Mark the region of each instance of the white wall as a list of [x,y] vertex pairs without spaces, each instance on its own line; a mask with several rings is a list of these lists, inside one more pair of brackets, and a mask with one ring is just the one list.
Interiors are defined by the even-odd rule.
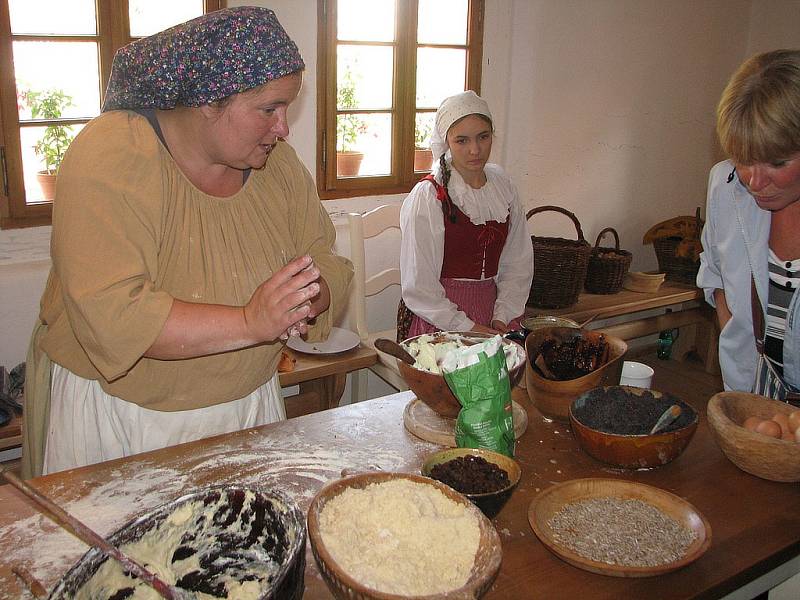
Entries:
[[[642,234],[654,223],[704,206],[707,171],[720,156],[714,137],[714,108],[730,72],[750,53],[778,47],[800,47],[800,0],[499,0],[486,0],[484,63],[482,92],[492,107],[498,132],[492,160],[504,165],[516,181],[526,205],[557,204],[576,213],[591,244],[602,227],[613,226],[620,232],[622,247],[634,253],[633,269],[655,268],[653,248],[641,245]],[[254,4],[271,7],[300,48],[307,65],[304,88],[290,111],[291,131],[289,139],[313,173],[316,149],[316,0],[263,0],[252,2],[229,1],[229,5]],[[337,244],[346,255],[346,233],[339,215],[351,210],[364,211],[381,203],[402,201],[401,195],[325,201],[343,238]],[[7,365],[24,358],[28,335],[8,335],[8,320],[0,313],[0,342]],[[576,236],[571,223],[563,216],[536,215],[530,227],[538,235]],[[22,243],[40,240],[43,228],[0,232],[0,265]],[[370,318],[376,327],[387,328],[394,320],[397,293],[369,304]],[[394,256],[395,239],[384,250],[368,253],[368,269],[377,270]],[[11,276],[0,272],[0,290],[23,290]],[[24,288],[32,315],[38,305],[40,290]]]

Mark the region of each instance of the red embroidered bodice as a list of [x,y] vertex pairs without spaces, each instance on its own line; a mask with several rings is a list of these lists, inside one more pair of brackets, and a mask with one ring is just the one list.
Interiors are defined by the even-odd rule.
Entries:
[[509,219],[502,223],[495,221],[489,221],[481,225],[472,224],[467,215],[452,203],[443,187],[430,174],[424,178],[435,186],[438,200],[443,204],[445,234],[444,253],[441,278],[482,279],[493,277],[497,274],[499,261],[508,233]]

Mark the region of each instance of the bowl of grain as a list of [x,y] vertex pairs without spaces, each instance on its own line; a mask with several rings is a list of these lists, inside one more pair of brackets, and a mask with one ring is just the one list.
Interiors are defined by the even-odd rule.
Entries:
[[529,506],[528,519],[535,534],[550,551],[574,566],[594,573],[619,577],[647,577],[665,574],[684,567],[701,557],[711,545],[711,528],[707,519],[690,503],[678,496],[656,487],[630,481],[604,478],[584,478],[565,481],[551,486],[537,495]]
[[336,598],[399,600],[411,597],[438,598],[479,598],[489,589],[499,569],[502,555],[499,536],[489,520],[465,497],[446,485],[420,475],[404,473],[370,472],[347,477],[327,484],[313,499],[307,517],[309,538],[313,555],[330,590]]
[[[606,386],[589,390],[577,398],[570,406],[570,422],[572,431],[581,448],[588,454],[601,462],[620,467],[632,469],[659,467],[672,461],[683,452],[691,440],[698,426],[698,415],[691,406],[673,395],[652,390],[629,386]],[[677,418],[659,432],[652,434],[650,432],[661,416],[673,406],[679,406],[681,410]]]
[[497,515],[511,495],[521,476],[520,466],[514,459],[500,453],[481,448],[450,448],[430,454],[424,461],[421,471],[423,475],[444,483],[461,493],[477,506],[487,517],[492,518]]
[[[451,390],[440,370],[439,365],[445,353],[451,348],[482,342],[494,336],[472,332],[439,332],[432,334],[425,334],[407,339],[401,344],[415,360],[414,366],[398,360],[399,371],[404,380],[416,397],[440,416],[454,418],[458,416],[462,406]],[[519,381],[524,373],[525,353],[521,345],[504,339],[502,342],[509,374],[509,382],[512,389]]]
[[[279,491],[227,486],[209,487],[183,496],[161,506],[130,522],[110,535],[108,541],[179,588],[194,595],[203,593],[215,597],[248,597],[260,600],[300,600],[304,591],[306,529],[303,514],[293,502]],[[49,596],[49,600],[71,600],[75,598],[109,598],[148,597],[154,592],[145,583],[126,572],[117,561],[108,559],[104,553],[95,548],[88,551],[57,584]]]
[[569,406],[576,397],[589,389],[618,382],[622,366],[622,358],[627,350],[627,344],[624,340],[602,332],[566,327],[544,327],[530,333],[526,338],[525,347],[528,359],[525,368],[526,387],[531,403],[546,417],[563,421],[569,421]]
[[753,417],[766,420],[773,420],[777,414],[787,417],[798,409],[789,404],[751,393],[729,391],[716,394],[708,401],[707,416],[710,429],[717,444],[729,460],[742,470],[763,479],[780,482],[800,482],[800,443],[787,439],[778,439],[747,429],[744,425],[745,421]]

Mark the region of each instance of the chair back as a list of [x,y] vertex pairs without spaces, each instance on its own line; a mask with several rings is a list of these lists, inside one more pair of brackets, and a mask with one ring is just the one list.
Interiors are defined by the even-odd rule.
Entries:
[[400,227],[400,205],[383,205],[363,214],[348,213],[351,258],[354,268],[354,275],[350,293],[349,304],[350,315],[354,319],[356,331],[362,341],[367,341],[369,334],[366,311],[366,298],[379,293],[391,285],[400,285],[399,253],[395,265],[368,277],[366,273],[365,248],[365,240],[375,237],[387,230]]

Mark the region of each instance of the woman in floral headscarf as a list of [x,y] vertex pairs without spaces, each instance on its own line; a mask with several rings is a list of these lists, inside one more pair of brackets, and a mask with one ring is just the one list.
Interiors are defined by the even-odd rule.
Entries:
[[284,139],[288,134],[287,109],[300,90],[304,64],[296,46],[268,8],[240,7],[212,13],[123,47],[116,56],[102,114],[87,125],[72,144],[61,167],[53,218],[52,269],[29,353],[23,469],[27,476],[106,460],[286,418],[276,371],[286,336],[304,332],[311,340],[324,338],[344,300],[352,269],[348,262],[332,253],[336,233],[316,194],[312,178]]
[[494,133],[489,105],[472,90],[444,99],[437,111],[431,145],[435,160],[433,172],[415,186],[404,201],[401,211],[401,258],[402,301],[398,314],[398,339],[438,330],[492,332],[505,332],[518,326],[517,321],[523,314],[533,274],[532,246],[518,192],[512,181],[498,165],[488,163]]

